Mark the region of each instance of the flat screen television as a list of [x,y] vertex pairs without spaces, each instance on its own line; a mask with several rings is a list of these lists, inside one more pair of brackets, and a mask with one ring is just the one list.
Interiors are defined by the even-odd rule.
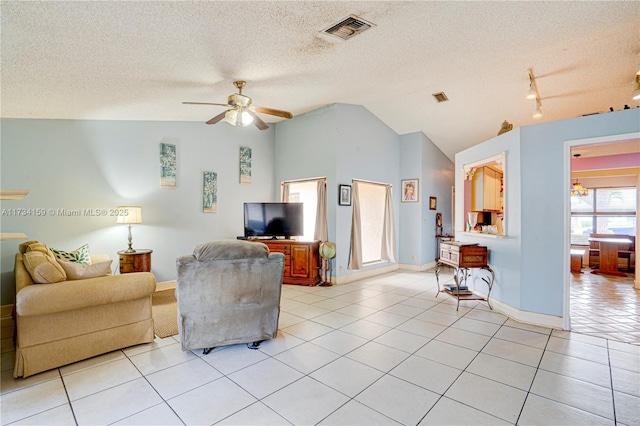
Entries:
[[301,236],[304,234],[303,227],[303,203],[271,203],[256,202],[252,203],[244,203],[244,233],[245,238],[255,237],[276,238],[280,237],[289,238],[295,236]]

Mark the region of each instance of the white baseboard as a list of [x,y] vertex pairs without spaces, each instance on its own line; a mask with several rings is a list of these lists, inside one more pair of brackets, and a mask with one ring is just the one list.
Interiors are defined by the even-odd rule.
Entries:
[[367,271],[357,272],[347,275],[337,276],[335,281],[337,285],[344,284],[371,277],[380,275],[400,269],[397,263],[389,266],[369,270]]
[[435,268],[437,262],[433,261],[426,264],[421,265],[401,264],[398,265],[399,269],[405,270],[409,270],[418,272],[422,272]]
[[520,310],[495,299],[490,299],[490,302],[493,309],[503,314],[516,321],[527,324],[561,330],[563,318],[562,317]]

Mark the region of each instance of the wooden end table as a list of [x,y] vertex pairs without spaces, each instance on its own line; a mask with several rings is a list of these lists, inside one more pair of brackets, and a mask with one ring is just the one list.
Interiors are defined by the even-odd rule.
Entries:
[[132,252],[122,251],[118,251],[120,272],[120,274],[138,272],[150,272],[151,268],[151,254],[153,250],[147,249],[139,249]]

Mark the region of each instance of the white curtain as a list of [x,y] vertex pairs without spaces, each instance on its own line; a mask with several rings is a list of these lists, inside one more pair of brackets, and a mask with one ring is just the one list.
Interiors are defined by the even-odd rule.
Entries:
[[328,239],[327,214],[326,209],[326,178],[317,180],[317,204],[316,219],[314,237],[315,240],[325,241],[329,240]]
[[356,270],[363,268],[362,259],[362,250],[361,227],[361,220],[359,198],[358,182],[354,180],[352,183],[352,214],[351,237],[351,243],[349,260],[348,269]]
[[396,241],[393,209],[392,188],[389,184],[386,188],[384,217],[383,230],[381,246],[381,255],[382,259],[391,262],[395,262],[397,253],[396,246]]
[[290,183],[288,182],[282,182],[281,185],[281,202],[289,202],[290,187]]

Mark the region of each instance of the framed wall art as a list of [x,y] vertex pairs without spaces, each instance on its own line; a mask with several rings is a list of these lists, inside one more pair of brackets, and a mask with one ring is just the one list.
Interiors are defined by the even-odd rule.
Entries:
[[346,206],[350,206],[351,204],[351,189],[352,189],[351,185],[347,185],[339,184],[338,199],[338,205]]
[[245,147],[240,147],[240,184],[250,184],[252,181],[251,171],[252,165],[252,153],[251,148]]
[[430,210],[436,210],[437,206],[437,201],[436,197],[431,196],[429,199],[429,206]]
[[203,213],[213,213],[217,212],[217,173],[213,172],[205,171],[203,173]]
[[407,179],[401,181],[401,202],[419,202],[419,179]]
[[176,145],[165,143],[160,143],[160,184],[160,188],[171,189],[176,189]]

